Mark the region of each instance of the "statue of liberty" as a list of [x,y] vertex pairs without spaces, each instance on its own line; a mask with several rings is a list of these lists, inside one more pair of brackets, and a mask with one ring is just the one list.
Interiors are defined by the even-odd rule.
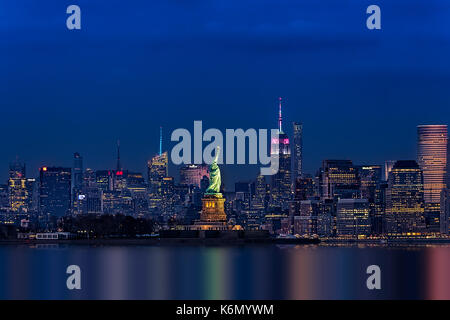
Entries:
[[210,178],[209,186],[206,190],[206,195],[216,195],[220,196],[221,178],[220,170],[218,165],[217,163],[219,156],[220,151],[220,147],[218,146],[217,145],[215,157],[209,168],[209,180]]

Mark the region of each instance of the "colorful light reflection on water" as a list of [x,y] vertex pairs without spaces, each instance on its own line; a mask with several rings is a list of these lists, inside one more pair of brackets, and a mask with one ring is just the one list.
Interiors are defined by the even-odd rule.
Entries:
[[[394,247],[372,246],[247,246],[237,247],[155,246],[56,246],[52,247],[0,246],[0,299],[7,299],[450,299],[450,246],[398,246]],[[80,265],[82,274],[82,290],[69,291],[66,287],[66,267],[72,264]],[[368,290],[366,286],[366,267],[372,264],[380,265],[382,275],[382,290]]]

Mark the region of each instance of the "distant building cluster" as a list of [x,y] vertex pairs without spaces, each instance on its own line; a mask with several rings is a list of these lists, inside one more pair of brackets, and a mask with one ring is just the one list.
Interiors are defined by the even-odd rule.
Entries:
[[[279,159],[279,171],[267,179],[259,174],[253,181],[235,182],[234,191],[222,191],[225,199],[225,211],[228,222],[245,230],[266,230],[275,235],[295,235],[301,237],[319,237],[362,238],[372,236],[411,236],[429,234],[448,234],[450,229],[449,139],[446,125],[421,125],[417,127],[417,160],[388,160],[384,164],[358,165],[349,160],[324,160],[321,167],[315,175],[304,174],[303,165],[303,125],[294,121],[292,139],[283,131],[280,100],[278,141],[272,141],[271,153]],[[186,165],[179,168],[180,180],[177,184],[168,169],[168,153],[161,150],[147,162],[147,175],[123,169],[120,159],[120,146],[118,143],[116,168],[101,170],[84,169],[82,155],[74,153],[72,168],[41,166],[38,177],[28,177],[24,163],[16,161],[10,165],[8,183],[0,186],[0,207],[1,221],[5,224],[19,224],[23,227],[35,226],[42,231],[56,231],[58,219],[69,216],[98,215],[121,215],[152,219],[162,228],[181,228],[185,225],[192,225],[200,216],[204,194],[209,182],[209,174],[207,165]]]

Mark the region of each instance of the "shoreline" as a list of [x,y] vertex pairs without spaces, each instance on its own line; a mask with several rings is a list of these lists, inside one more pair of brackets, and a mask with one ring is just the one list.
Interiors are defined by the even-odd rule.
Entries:
[[419,245],[450,244],[450,239],[366,239],[362,240],[338,239],[298,239],[284,238],[254,239],[241,239],[187,238],[148,238],[144,239],[132,238],[124,239],[46,239],[20,239],[0,240],[0,246],[29,245],[29,246],[38,245],[70,245],[93,246],[163,246],[167,245],[182,246],[234,246],[257,245],[343,245],[347,246],[360,245],[376,245],[385,246],[408,245]]
[[81,245],[118,246],[125,246],[129,245],[140,246],[179,245],[193,246],[212,245],[222,246],[233,245],[264,245],[283,244],[302,245],[319,244],[321,240],[315,239],[233,239],[195,238],[156,238],[138,239],[131,238],[127,239],[63,239],[59,240],[55,239],[42,239],[38,240],[34,239],[23,239],[0,240],[0,246],[7,245],[55,245],[59,244],[64,245]]

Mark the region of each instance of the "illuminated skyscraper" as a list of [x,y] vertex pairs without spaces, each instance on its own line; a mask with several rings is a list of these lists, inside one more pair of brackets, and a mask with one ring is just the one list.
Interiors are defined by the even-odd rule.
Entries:
[[148,176],[149,186],[152,191],[158,189],[163,178],[168,177],[168,154],[169,153],[165,152],[160,155],[159,154],[155,156],[150,160],[148,162]]
[[282,129],[282,121],[281,104],[282,100],[280,97],[279,100],[278,138],[274,138],[271,142],[271,156],[278,160],[279,165],[278,172],[272,175],[271,188],[271,205],[277,207],[288,208],[288,202],[291,198],[291,155],[289,139]]
[[162,152],[162,127],[160,127],[159,151],[160,152],[150,160],[149,159],[147,164],[148,168],[148,179],[150,190],[154,191],[160,188],[162,180],[166,177],[168,177],[168,152]]
[[361,183],[361,197],[368,200],[370,204],[375,202],[376,190],[381,182],[382,178],[381,176],[382,172],[380,165],[366,165],[358,167],[359,175]]
[[253,208],[262,212],[264,211],[266,207],[266,203],[267,191],[268,190],[266,181],[264,176],[262,175],[258,175],[256,179],[255,186],[255,193],[253,197],[252,206]]
[[292,181],[294,185],[296,179],[302,177],[303,171],[303,125],[297,122],[293,122],[293,142],[292,165]]
[[164,179],[168,177],[168,154],[169,153],[165,152],[160,155],[158,154],[148,161],[148,173],[149,195],[149,207],[152,213],[156,213],[159,208],[160,211],[162,207],[161,204],[163,194],[162,187],[162,183]]
[[25,165],[17,161],[13,162],[15,163],[10,164],[9,177],[8,183],[9,199],[9,206],[11,211],[16,212],[26,212],[28,208],[28,198],[32,196],[28,191],[27,180],[25,176]]
[[388,185],[386,192],[386,229],[387,233],[392,233],[397,234],[413,232],[422,232],[425,230],[424,211],[424,198],[423,175],[421,170],[416,162],[412,160],[397,161],[393,168],[389,174]]
[[298,177],[294,182],[294,192],[293,199],[290,203],[289,212],[289,217],[290,223],[294,225],[294,217],[300,215],[301,209],[301,205],[302,201],[309,200],[314,196],[314,180],[309,177]]
[[436,204],[440,202],[440,195],[442,191],[446,186],[447,170],[447,154],[448,138],[447,125],[422,125],[418,127],[418,163],[423,172],[424,180],[424,199],[426,204],[432,203]]
[[167,217],[173,214],[175,211],[174,212],[176,202],[175,193],[175,185],[173,177],[164,177],[161,182],[161,188],[160,186],[161,194],[160,192],[161,197],[161,201],[159,209],[160,209],[160,214]]
[[321,175],[321,190],[323,199],[343,199],[360,198],[360,181],[357,169],[350,160],[324,160],[323,163]]
[[446,187],[447,181],[447,176],[448,136],[447,125],[421,125],[417,127],[418,137],[418,152],[417,156],[419,165],[423,172],[424,186],[424,193],[425,209],[427,220],[427,224],[431,229],[438,230],[439,226],[440,205],[441,193]]

